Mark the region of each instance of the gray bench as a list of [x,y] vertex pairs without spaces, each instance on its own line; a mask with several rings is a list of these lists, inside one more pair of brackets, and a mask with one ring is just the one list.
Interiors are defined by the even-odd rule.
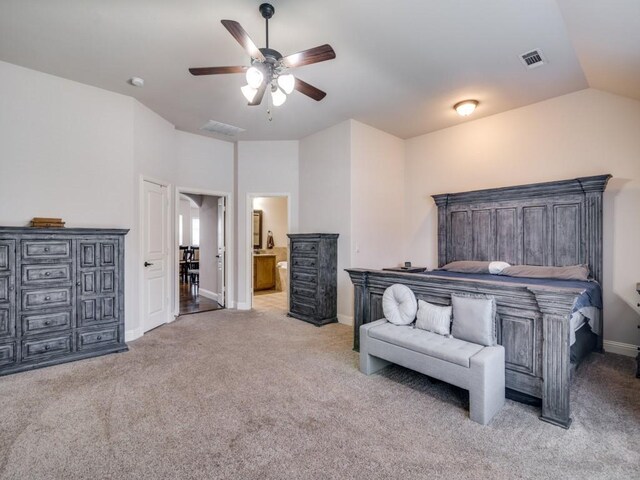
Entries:
[[504,349],[501,345],[486,347],[461,340],[440,335],[408,326],[399,326],[383,319],[360,326],[360,370],[367,375],[374,373],[392,363],[397,364],[454,385],[469,391],[471,420],[481,424],[487,424],[505,403],[505,378]]

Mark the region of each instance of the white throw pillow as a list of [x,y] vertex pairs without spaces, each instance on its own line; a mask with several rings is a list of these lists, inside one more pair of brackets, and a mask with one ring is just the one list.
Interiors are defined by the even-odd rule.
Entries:
[[489,263],[489,273],[498,275],[501,274],[504,269],[511,266],[509,263],[500,261],[494,261]]
[[452,312],[452,306],[442,307],[420,300],[418,300],[418,307],[416,324],[416,328],[425,330],[442,335],[450,335],[450,331]]
[[394,284],[387,288],[383,294],[382,305],[385,318],[390,322],[396,325],[407,325],[412,323],[416,317],[417,307],[416,297],[409,287],[401,284]]

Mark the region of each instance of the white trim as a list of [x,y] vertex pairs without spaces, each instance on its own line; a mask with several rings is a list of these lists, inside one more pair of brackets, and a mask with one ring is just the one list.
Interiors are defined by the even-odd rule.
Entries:
[[[140,324],[138,328],[130,331],[135,332],[140,331],[139,335],[134,338],[144,335],[144,322],[145,316],[144,307],[145,303],[143,298],[144,292],[144,228],[144,182],[153,183],[166,188],[167,192],[166,224],[165,228],[167,247],[167,265],[165,277],[165,287],[169,293],[173,274],[171,258],[174,256],[174,247],[171,241],[171,231],[172,227],[171,216],[171,209],[173,193],[172,185],[170,182],[142,174],[140,174],[138,185],[138,223],[137,227],[139,252],[138,258],[139,266],[138,273],[139,303],[138,307]],[[164,323],[168,323],[174,320],[171,310],[171,305],[170,298],[167,298],[167,317]],[[127,332],[124,333],[126,338]]]
[[352,326],[353,326],[354,322],[354,321],[352,316],[348,316],[341,314],[337,314],[338,322],[345,325]]
[[[253,273],[253,266],[252,255],[253,251],[252,232],[253,208],[253,199],[260,197],[287,197],[287,233],[290,233],[292,229],[291,200],[292,195],[290,192],[280,193],[258,193],[254,192],[246,194],[246,203],[245,212],[246,216],[245,229],[245,240],[244,249],[246,257],[245,272],[245,302],[238,302],[238,310],[249,310],[252,308],[253,296],[253,289],[252,285]],[[248,305],[248,308],[243,308],[239,305]]]
[[246,311],[251,310],[252,307],[250,303],[244,302],[237,302],[236,305],[235,304],[237,310],[242,310]]
[[198,294],[206,298],[216,301],[218,301],[218,294],[202,288],[198,288]]
[[130,342],[135,340],[143,336],[143,331],[142,327],[139,327],[134,329],[128,330],[125,331],[125,342]]
[[[174,223],[175,231],[173,245],[177,246],[179,241],[178,234],[178,221],[180,193],[186,193],[219,197],[225,197],[226,218],[225,227],[225,245],[226,259],[225,263],[226,275],[225,281],[226,303],[226,308],[233,308],[235,303],[234,298],[234,252],[234,198],[232,192],[216,191],[190,187],[176,186]],[[175,258],[176,274],[173,281],[174,291],[174,315],[179,317],[179,279],[177,273],[179,270],[179,259],[176,254]],[[198,290],[202,293],[202,288]],[[217,294],[215,300],[218,301]]]
[[604,340],[603,345],[605,352],[618,354],[631,357],[636,357],[638,354],[638,346],[631,344],[620,342],[613,341],[609,340]]

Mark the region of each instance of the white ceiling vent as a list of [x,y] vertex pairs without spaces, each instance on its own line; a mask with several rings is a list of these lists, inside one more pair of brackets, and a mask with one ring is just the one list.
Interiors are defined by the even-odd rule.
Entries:
[[520,55],[519,57],[523,64],[529,69],[536,68],[545,64],[548,63],[546,58],[543,53],[540,49],[536,49]]
[[231,125],[226,124],[212,120],[210,120],[200,128],[202,130],[227,136],[232,137],[236,136],[237,134],[245,131],[245,129]]

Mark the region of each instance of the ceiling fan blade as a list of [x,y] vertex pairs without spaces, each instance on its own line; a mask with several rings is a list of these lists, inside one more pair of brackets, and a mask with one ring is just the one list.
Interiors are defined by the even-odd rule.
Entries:
[[230,33],[253,59],[263,62],[266,60],[262,53],[251,39],[247,33],[238,22],[231,20],[221,20],[221,22]]
[[317,101],[322,100],[326,96],[326,92],[323,91],[303,81],[296,77],[295,82],[294,88],[305,95]]
[[282,58],[282,64],[286,67],[297,67],[317,63],[328,60],[334,59],[336,55],[334,51],[330,45],[326,44],[296,53]]
[[243,73],[247,71],[249,67],[247,66],[222,66],[218,67],[207,67],[189,68],[190,73],[195,76],[203,75],[224,74],[239,73]]
[[255,106],[260,105],[264,96],[266,90],[267,84],[267,82],[263,82],[259,88],[253,101],[248,103],[249,106]]

